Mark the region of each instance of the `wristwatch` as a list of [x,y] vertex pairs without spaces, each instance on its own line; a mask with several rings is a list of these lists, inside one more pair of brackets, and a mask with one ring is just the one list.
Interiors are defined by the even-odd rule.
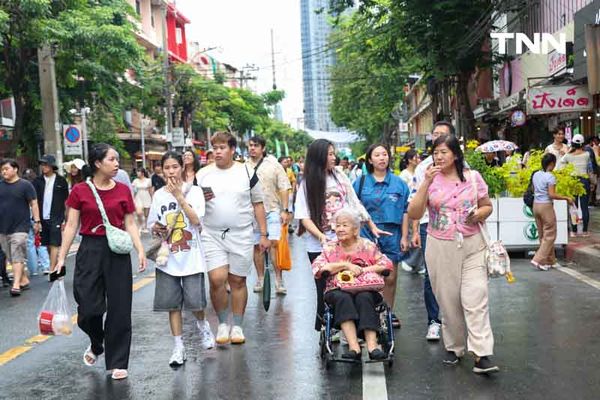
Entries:
[[289,209],[287,208],[283,210],[284,212],[289,213],[290,213]]
[[41,221],[39,220],[35,221],[34,220],[34,224],[41,224]]

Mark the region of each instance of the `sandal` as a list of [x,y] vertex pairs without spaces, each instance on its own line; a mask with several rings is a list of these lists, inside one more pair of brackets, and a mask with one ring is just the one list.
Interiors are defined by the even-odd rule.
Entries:
[[20,288],[21,291],[29,290],[30,288],[30,284],[24,284],[26,285],[21,285]]
[[113,380],[120,380],[124,379],[128,377],[128,371],[125,369],[113,369],[112,372],[111,376]]
[[10,290],[10,294],[12,297],[16,297],[21,295],[21,289],[17,288],[11,288]]
[[[91,345],[88,347],[84,353],[83,357],[83,361],[85,365],[89,366],[93,366],[97,363],[98,356],[93,353],[91,349]],[[90,359],[91,361],[87,360]]]

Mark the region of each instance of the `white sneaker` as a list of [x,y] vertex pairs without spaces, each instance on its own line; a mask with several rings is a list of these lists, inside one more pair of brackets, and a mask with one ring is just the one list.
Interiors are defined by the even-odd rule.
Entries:
[[276,281],[275,286],[275,288],[276,294],[285,295],[287,294],[287,290],[284,283],[283,279],[280,281]]
[[211,349],[215,347],[215,338],[210,328],[210,324],[206,319],[201,321],[197,321],[197,325],[199,332],[201,348],[205,349]]
[[258,280],[254,286],[253,291],[256,293],[262,292],[263,288],[263,282],[262,280]]
[[230,328],[228,324],[226,323],[220,323],[218,327],[216,339],[216,343],[220,345],[222,345],[226,344],[230,342]]
[[183,365],[187,357],[186,356],[185,348],[182,346],[175,346],[173,350],[173,352],[170,358],[169,363],[170,366],[179,366]]
[[439,340],[441,336],[440,331],[441,333],[441,324],[434,321],[432,321],[429,326],[426,337],[427,340],[431,341],[435,341]]
[[234,344],[243,344],[245,341],[245,337],[242,328],[239,326],[233,326],[231,329],[231,343]]

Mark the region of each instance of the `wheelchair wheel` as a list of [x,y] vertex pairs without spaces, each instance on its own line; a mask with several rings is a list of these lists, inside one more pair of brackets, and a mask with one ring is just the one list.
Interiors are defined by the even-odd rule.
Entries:
[[325,358],[327,353],[326,344],[325,332],[321,330],[320,335],[320,342],[319,340],[320,348],[320,358],[323,359]]

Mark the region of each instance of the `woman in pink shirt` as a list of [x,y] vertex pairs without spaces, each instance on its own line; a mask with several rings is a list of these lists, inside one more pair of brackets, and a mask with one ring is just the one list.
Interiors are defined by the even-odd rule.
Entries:
[[444,364],[456,365],[467,350],[475,356],[474,373],[491,373],[499,370],[489,358],[493,353],[493,339],[488,310],[488,280],[484,257],[485,244],[479,227],[492,212],[492,205],[488,195],[488,188],[478,172],[464,169],[464,158],[457,137],[450,135],[440,137],[434,142],[432,151],[434,163],[427,169],[424,181],[409,205],[409,218],[417,220],[423,216],[426,208],[429,212],[427,247],[425,256],[434,293],[442,312],[442,332],[447,355]]

